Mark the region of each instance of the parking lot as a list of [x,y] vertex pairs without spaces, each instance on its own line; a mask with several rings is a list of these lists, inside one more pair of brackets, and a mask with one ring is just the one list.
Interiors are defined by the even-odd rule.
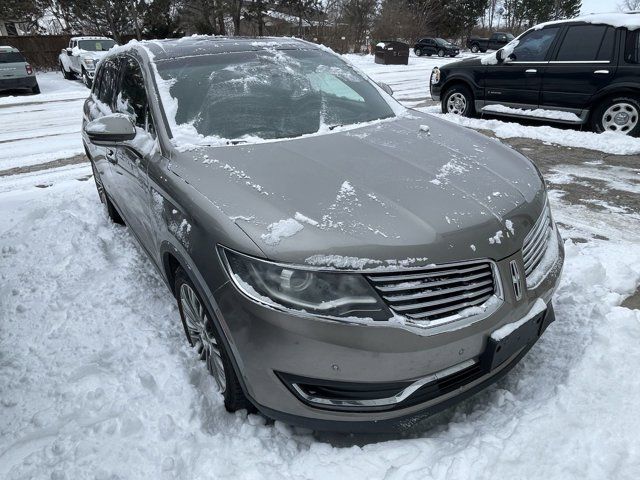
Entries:
[[[421,434],[395,438],[322,435],[272,423],[256,415],[226,414],[219,394],[212,394],[212,380],[184,341],[175,302],[127,230],[109,223],[101,209],[80,138],[81,107],[88,90],[78,81],[65,81],[57,71],[38,75],[42,95],[0,97],[0,200],[4,209],[0,224],[0,317],[7,319],[0,327],[0,404],[5,413],[0,421],[0,478],[78,478],[202,478],[215,471],[217,478],[359,478],[384,479],[409,478],[635,478],[640,470],[637,366],[640,362],[640,293],[640,139],[596,135],[570,128],[484,119],[474,119],[471,126],[529,156],[543,172],[549,188],[554,217],[562,229],[567,255],[563,279],[555,298],[557,321],[512,373],[493,387],[432,419]],[[371,56],[346,56],[375,80],[389,83],[401,103],[439,116],[427,90],[431,68],[453,60],[411,56],[409,66],[376,66]]]

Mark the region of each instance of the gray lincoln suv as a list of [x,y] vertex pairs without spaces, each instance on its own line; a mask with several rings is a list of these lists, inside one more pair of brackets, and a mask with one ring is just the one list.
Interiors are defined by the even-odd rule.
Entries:
[[388,85],[377,84],[325,48],[296,39],[245,39],[195,36],[183,39],[133,43],[111,50],[98,67],[91,95],[84,106],[83,139],[102,203],[113,222],[126,223],[176,297],[186,336],[208,367],[229,411],[248,408],[291,424],[336,431],[385,431],[405,428],[495,382],[525,355],[554,318],[551,300],[563,265],[563,246],[550,211],[543,179],[530,160],[492,139],[397,104]]

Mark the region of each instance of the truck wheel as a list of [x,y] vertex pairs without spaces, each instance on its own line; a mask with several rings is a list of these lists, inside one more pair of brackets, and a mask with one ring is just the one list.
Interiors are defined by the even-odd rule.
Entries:
[[468,117],[474,116],[475,112],[474,100],[473,95],[470,89],[464,85],[455,85],[448,89],[443,96],[441,103],[442,113],[458,115]]
[[92,88],[92,80],[88,75],[88,74],[84,68],[82,70],[82,80],[86,87],[90,89]]
[[478,53],[480,50],[479,45],[474,43],[474,44],[471,45],[471,52],[474,53]]
[[70,80],[71,80],[75,79],[75,75],[70,71],[68,72],[66,71],[62,62],[59,62],[59,66],[62,73],[65,79]]
[[612,97],[602,102],[596,107],[591,116],[591,127],[595,132],[600,133],[607,131],[615,132],[627,135],[636,136],[640,135],[640,102],[638,98],[622,95],[620,96]]

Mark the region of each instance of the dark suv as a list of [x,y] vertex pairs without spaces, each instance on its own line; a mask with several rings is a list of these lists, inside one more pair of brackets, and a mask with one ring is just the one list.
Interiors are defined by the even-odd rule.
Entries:
[[448,56],[455,57],[460,53],[460,48],[456,45],[449,42],[441,38],[421,38],[414,46],[414,53],[418,56],[426,55],[429,56],[436,54],[440,57]]
[[433,70],[431,78],[431,95],[434,100],[441,101],[443,112],[469,116],[479,113],[532,118],[542,118],[550,121],[589,126],[596,132],[610,131],[637,136],[640,132],[640,25],[640,14],[622,14],[592,15],[566,21],[552,22],[534,27],[495,53],[449,64]]

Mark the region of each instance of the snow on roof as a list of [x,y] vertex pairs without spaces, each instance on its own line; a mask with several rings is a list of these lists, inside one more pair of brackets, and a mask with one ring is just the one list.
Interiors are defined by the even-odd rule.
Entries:
[[[266,16],[292,24],[297,25],[300,23],[300,17],[273,10],[269,10],[266,12]],[[302,27],[316,26],[320,23],[316,21],[310,22],[302,18]]]
[[640,13],[636,12],[630,12],[626,13],[615,13],[591,14],[568,19],[542,23],[534,27],[534,29],[540,29],[549,25],[571,22],[580,22],[609,25],[618,28],[626,28],[630,30],[640,29]]

